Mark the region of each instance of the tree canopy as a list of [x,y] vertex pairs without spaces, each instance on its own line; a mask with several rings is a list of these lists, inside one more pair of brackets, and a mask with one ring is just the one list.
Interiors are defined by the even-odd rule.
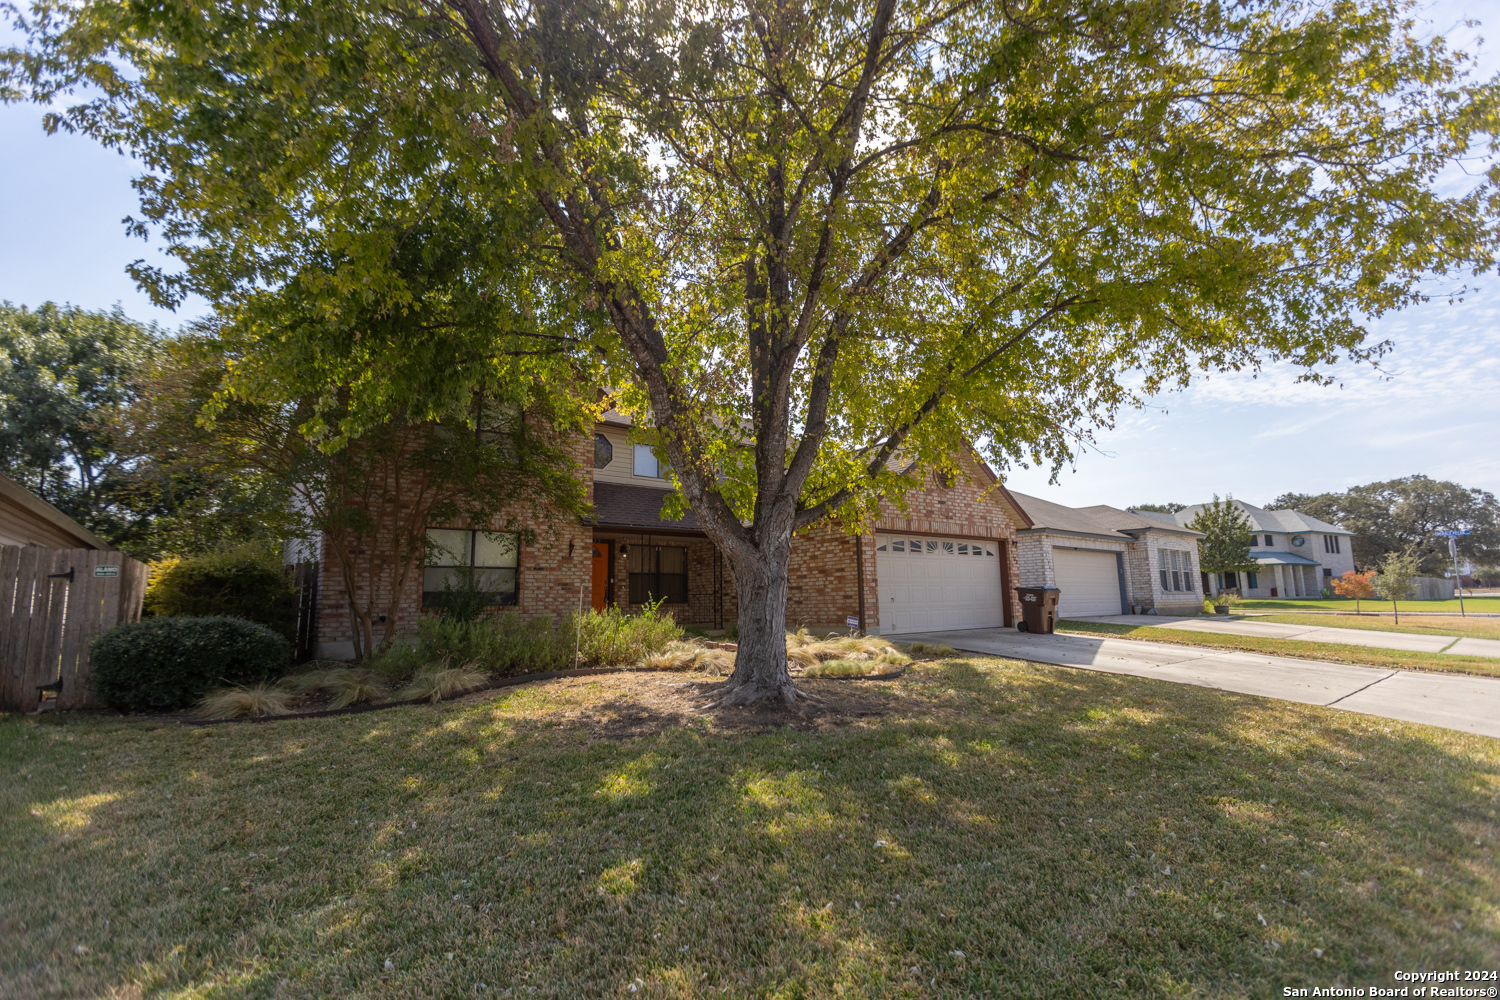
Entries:
[[[463,392],[501,366],[515,392],[583,377],[605,386],[657,436],[685,502],[727,558],[740,596],[742,649],[731,685],[792,697],[781,640],[790,534],[835,512],[851,525],[920,482],[910,465],[953,470],[955,453],[978,441],[992,463],[1060,463],[1120,410],[1202,373],[1289,360],[1310,380],[1382,355],[1360,321],[1421,299],[1420,277],[1489,267],[1496,247],[1494,175],[1439,192],[1438,175],[1493,142],[1496,86],[1466,77],[1466,58],[1419,36],[1400,2],[1085,0],[1028,6],[922,0],[834,0],[807,4],[438,0],[123,5],[37,0],[1,84],[13,96],[77,101],[49,119],[143,158],[141,229],[159,233],[183,269],[136,272],[166,302],[190,290],[214,300],[248,340],[243,387],[292,376],[325,383],[320,399],[353,429]],[[436,288],[415,288],[398,261],[460,250]],[[306,321],[284,326],[286,304]]]
[[1342,492],[1311,495],[1288,493],[1276,498],[1270,506],[1275,509],[1294,509],[1339,525],[1354,533],[1353,553],[1358,566],[1375,569],[1388,553],[1412,551],[1422,575],[1442,576],[1452,568],[1447,538],[1436,535],[1438,531],[1469,530],[1472,534],[1456,539],[1461,557],[1482,565],[1500,559],[1500,506],[1493,493],[1419,475],[1352,487]]
[[1199,540],[1199,564],[1204,571],[1211,573],[1223,573],[1254,569],[1258,565],[1250,552],[1253,542],[1250,522],[1242,510],[1233,501],[1232,495],[1222,500],[1215,494],[1211,503],[1203,506],[1187,527],[1205,534],[1205,538]]

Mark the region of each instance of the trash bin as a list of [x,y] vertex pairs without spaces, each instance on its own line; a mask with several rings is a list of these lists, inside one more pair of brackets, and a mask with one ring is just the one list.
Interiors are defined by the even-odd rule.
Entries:
[[1060,589],[1055,587],[1016,587],[1016,592],[1021,602],[1022,620],[1016,626],[1018,631],[1048,634],[1053,632],[1057,604],[1060,596]]

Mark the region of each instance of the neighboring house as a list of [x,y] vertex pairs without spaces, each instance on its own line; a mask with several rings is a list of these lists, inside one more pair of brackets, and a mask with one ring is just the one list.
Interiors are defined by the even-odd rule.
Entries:
[[[611,411],[597,424],[591,438],[579,440],[575,454],[593,510],[583,521],[563,517],[543,524],[523,519],[536,538],[529,544],[518,534],[493,534],[480,525],[430,525],[436,553],[402,596],[402,632],[414,630],[417,610],[439,596],[460,565],[471,565],[487,579],[496,605],[516,608],[523,617],[562,616],[584,607],[635,612],[648,600],[664,600],[663,609],[683,623],[711,633],[735,626],[738,604],[728,564],[691,515],[667,521],[661,507],[672,490],[653,449],[630,441],[631,419]],[[1015,529],[1028,523],[991,470],[975,456],[964,459],[964,475],[949,485],[934,477],[907,497],[906,512],[887,502],[871,534],[851,535],[832,522],[818,525],[794,538],[789,569],[788,627],[845,631],[852,621],[874,634],[1012,625],[1018,616]],[[344,659],[354,655],[348,605],[331,547],[323,543],[319,614],[319,656]],[[388,580],[391,574],[360,565],[357,576],[365,580]]]
[[[1352,533],[1338,526],[1293,510],[1265,510],[1237,500],[1231,500],[1247,517],[1253,537],[1251,556],[1258,565],[1258,569],[1240,573],[1204,574],[1204,583],[1215,595],[1221,590],[1236,590],[1246,598],[1289,598],[1318,597],[1331,583],[1331,579],[1353,570]],[[1187,525],[1207,504],[1188,506],[1172,516],[1178,524]]]
[[1060,589],[1058,617],[1074,617],[1154,612],[1172,614],[1202,612],[1202,595],[1198,587],[1197,540],[1205,536],[1162,517],[1100,505],[1076,509],[1019,493],[1012,494],[1031,522],[1031,527],[1017,531],[1022,586],[1054,586]]
[[39,546],[48,548],[110,550],[110,545],[59,510],[7,477],[0,475],[0,546]]

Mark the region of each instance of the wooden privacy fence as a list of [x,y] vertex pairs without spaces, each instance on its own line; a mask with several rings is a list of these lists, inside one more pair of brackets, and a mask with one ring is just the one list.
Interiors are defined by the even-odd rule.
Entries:
[[39,702],[37,686],[63,681],[55,707],[69,709],[96,706],[88,682],[91,671],[89,645],[95,635],[122,622],[134,622],[140,619],[148,572],[147,566],[117,551],[4,546],[0,548],[0,710],[33,710]]

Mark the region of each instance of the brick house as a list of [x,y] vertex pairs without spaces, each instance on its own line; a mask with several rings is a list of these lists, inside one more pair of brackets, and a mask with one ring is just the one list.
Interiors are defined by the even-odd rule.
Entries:
[[[654,451],[630,440],[630,419],[611,411],[598,422],[591,438],[579,439],[574,458],[586,475],[585,490],[593,511],[585,519],[519,520],[535,537],[487,532],[482,525],[430,525],[428,534],[434,550],[422,572],[407,579],[399,605],[400,632],[410,635],[422,607],[433,600],[461,564],[474,567],[498,605],[514,607],[522,617],[562,616],[581,608],[615,606],[633,613],[647,600],[664,599],[663,609],[684,624],[710,633],[733,628],[738,613],[733,580],[724,559],[690,514],[671,521],[662,516],[662,503],[671,492]],[[852,621],[871,634],[1012,625],[1018,618],[1016,529],[1029,523],[993,472],[974,455],[963,459],[964,475],[949,484],[933,479],[909,496],[905,513],[886,502],[872,531],[855,536],[826,521],[798,535],[792,543],[787,627],[846,632]],[[348,601],[331,546],[314,544],[320,564],[318,656],[331,659],[352,659],[354,646]],[[388,593],[394,573],[365,555],[355,574],[360,585]]]
[[1023,586],[1054,586],[1060,589],[1058,612],[1060,618],[1128,614],[1135,610],[1172,614],[1201,614],[1203,595],[1198,586],[1197,541],[1205,535],[1172,521],[1169,515],[1159,516],[1101,505],[1076,509],[1018,493],[1012,494],[1032,523],[1018,532],[1019,574]]

